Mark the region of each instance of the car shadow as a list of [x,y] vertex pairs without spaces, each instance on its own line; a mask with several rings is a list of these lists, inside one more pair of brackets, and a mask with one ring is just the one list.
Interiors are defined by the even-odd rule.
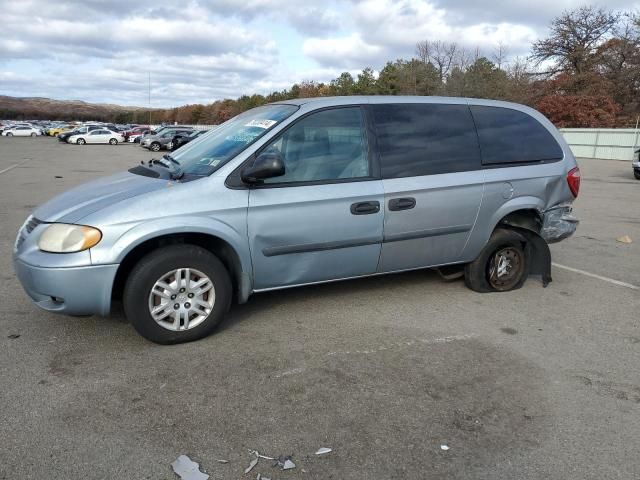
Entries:
[[426,289],[445,282],[434,269],[422,269],[408,272],[384,275],[379,275],[347,280],[323,283],[312,285],[282,289],[253,294],[245,304],[232,304],[231,309],[216,330],[220,332],[234,325],[249,320],[259,312],[266,312],[283,304],[294,306],[307,301],[311,298],[320,302],[328,300],[336,301],[348,297],[357,297],[365,294],[372,298],[378,298],[383,295],[387,296],[393,291],[404,291],[408,288],[422,287]]

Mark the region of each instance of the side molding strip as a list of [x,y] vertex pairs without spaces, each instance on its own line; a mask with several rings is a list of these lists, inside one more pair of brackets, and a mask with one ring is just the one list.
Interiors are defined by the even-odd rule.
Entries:
[[417,239],[466,232],[471,230],[472,225],[459,225],[461,226],[445,227],[397,234],[385,236],[383,239],[377,238],[318,243],[295,245],[276,246],[263,248],[262,252],[265,257],[277,256],[298,253],[305,253],[363,246]]
[[384,238],[383,242],[385,243],[424,238],[466,232],[471,230],[472,225],[460,225],[458,226],[444,227],[425,230],[421,230],[403,233],[387,235]]
[[354,247],[380,244],[383,240],[380,238],[370,238],[372,239],[352,240],[331,242],[307,244],[282,246],[267,247],[262,250],[262,252],[265,257],[269,257],[297,253],[304,253]]

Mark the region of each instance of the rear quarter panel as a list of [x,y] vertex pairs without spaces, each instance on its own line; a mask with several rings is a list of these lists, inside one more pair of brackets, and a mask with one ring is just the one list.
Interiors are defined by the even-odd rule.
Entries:
[[544,164],[502,168],[490,168],[484,170],[485,180],[485,190],[477,221],[465,248],[463,261],[467,262],[476,258],[488,240],[499,221],[510,213],[518,210],[529,209],[535,210],[540,213],[555,205],[573,200],[566,181],[566,177],[568,170],[567,162],[563,161]]

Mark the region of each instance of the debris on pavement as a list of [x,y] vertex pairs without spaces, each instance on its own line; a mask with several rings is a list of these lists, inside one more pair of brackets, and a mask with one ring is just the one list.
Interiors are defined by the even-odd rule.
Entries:
[[218,463],[225,464],[229,463],[229,461],[225,459],[218,459],[216,460]]
[[266,456],[261,454],[256,450],[254,450],[250,452],[253,453],[259,457],[260,458],[268,460],[275,460],[275,458],[274,457]]
[[252,453],[254,456],[249,465],[245,470],[244,473],[246,474],[250,472],[257,464],[259,460],[258,452],[256,451],[252,451]]
[[263,476],[259,473],[258,474],[256,478],[256,480],[271,480],[271,478]]
[[7,336],[7,338],[12,339],[16,339],[20,337],[22,335],[18,334],[11,334]]
[[331,452],[332,450],[331,448],[323,447],[322,447],[315,452],[315,455],[321,455],[326,454]]
[[447,451],[451,448],[448,445],[444,444],[443,444],[440,446],[441,450],[446,451]]
[[[244,473],[246,474],[250,472],[258,463],[260,458],[264,459],[269,460],[275,460],[275,458],[273,457],[268,456],[260,454],[260,452],[256,450],[251,450],[250,448],[249,453],[254,457],[247,468],[245,469]],[[271,480],[264,477],[259,477],[265,480]]]
[[287,470],[291,469],[296,468],[295,464],[292,460],[292,455],[281,455],[277,460],[276,464],[274,464],[274,466],[278,466],[283,470]]
[[633,241],[629,235],[624,235],[622,236],[617,238],[616,241],[621,243],[630,244],[633,242]]
[[187,455],[180,455],[171,465],[175,473],[183,480],[209,480],[209,475],[201,472],[199,469],[199,463],[192,461]]

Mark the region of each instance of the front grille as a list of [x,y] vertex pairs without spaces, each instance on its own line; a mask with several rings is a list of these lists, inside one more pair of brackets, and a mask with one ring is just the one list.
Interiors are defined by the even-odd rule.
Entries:
[[43,223],[42,221],[32,216],[31,216],[25,225],[24,229],[25,229],[26,234],[30,234],[39,224]]
[[44,222],[32,216],[30,216],[20,230],[17,237],[14,248],[15,248],[16,252],[22,244],[26,238],[36,227]]

